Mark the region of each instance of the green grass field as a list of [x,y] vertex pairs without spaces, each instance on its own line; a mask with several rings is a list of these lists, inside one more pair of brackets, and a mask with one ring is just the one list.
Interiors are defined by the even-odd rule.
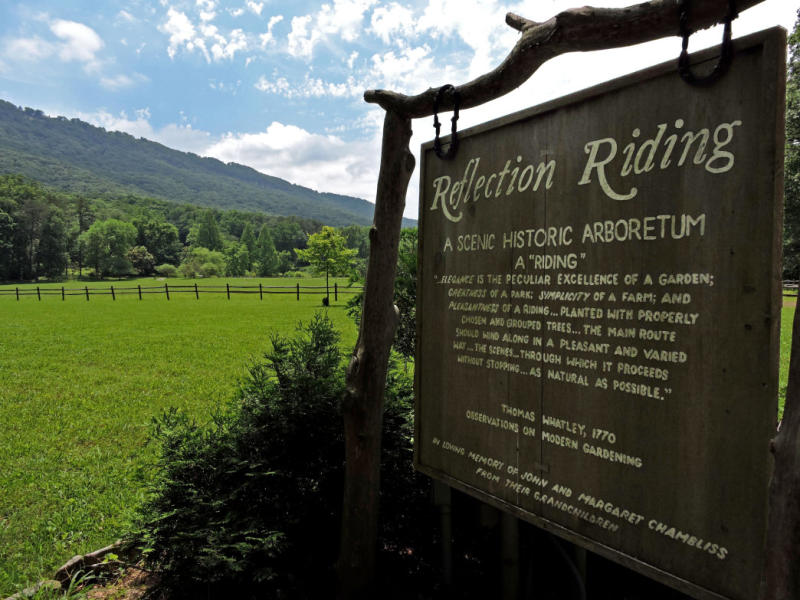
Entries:
[[[228,400],[248,361],[267,350],[270,332],[291,333],[299,320],[307,320],[321,305],[321,295],[265,295],[263,301],[256,295],[201,294],[199,301],[193,293],[149,296],[123,295],[114,300],[109,296],[74,297],[46,296],[39,302],[35,296],[0,296],[0,520],[0,598],[46,576],[72,556],[104,546],[124,533],[131,509],[141,500],[141,489],[134,474],[148,448],[143,447],[151,418],[170,405],[184,408],[200,420],[206,420],[213,409]],[[345,294],[327,310],[343,335],[343,349],[348,352],[356,341],[356,328],[344,312]],[[164,284],[150,279],[113,283],[115,287]],[[297,279],[264,279],[263,285],[296,285]],[[324,285],[324,279],[301,279],[301,285]],[[199,280],[200,285],[224,285],[225,280]],[[112,283],[89,283],[91,289]],[[170,279],[169,286],[188,283]],[[260,280],[248,280],[242,284],[257,285]]]
[[[97,549],[117,539],[125,531],[132,508],[140,502],[142,493],[135,472],[150,449],[144,446],[151,418],[167,406],[181,406],[202,421],[228,399],[251,357],[257,357],[267,348],[271,332],[291,333],[299,320],[306,320],[321,306],[321,295],[265,295],[263,301],[256,295],[201,294],[199,301],[193,293],[173,294],[168,302],[163,295],[148,295],[140,302],[137,295],[83,297],[23,296],[20,300],[0,295],[0,573],[0,598],[45,576],[75,554]],[[786,384],[793,306],[782,310],[780,390],[782,407]],[[355,342],[356,328],[344,312],[345,294],[327,312],[343,333],[343,350],[349,351]],[[70,282],[64,287],[121,287],[163,285],[163,281],[146,280],[81,284]],[[243,285],[295,286],[298,279],[244,280]],[[322,279],[300,279],[301,286],[323,285]],[[224,280],[198,280],[199,285],[224,285]],[[169,279],[170,286],[194,283]]]

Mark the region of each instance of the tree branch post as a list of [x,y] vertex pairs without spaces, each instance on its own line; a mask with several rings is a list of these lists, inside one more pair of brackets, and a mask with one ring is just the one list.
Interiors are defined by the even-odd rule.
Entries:
[[343,403],[346,459],[342,525],[338,570],[340,598],[366,598],[374,579],[380,482],[381,440],[385,384],[390,350],[399,317],[397,308],[393,305],[394,285],[401,226],[408,184],[414,169],[414,158],[408,147],[412,132],[410,119],[389,110],[385,114],[380,169],[373,226],[370,232],[370,250],[359,335],[347,372],[345,397]]
[[[432,116],[438,88],[431,88],[413,97],[386,90],[367,90],[364,99],[385,109],[381,161],[360,332],[347,373],[347,390],[343,404],[346,467],[340,554],[338,564],[340,598],[365,598],[374,580],[379,498],[381,434],[384,389],[390,349],[398,317],[392,299],[401,225],[407,187],[415,164],[408,146],[411,134],[411,119]],[[509,13],[506,23],[521,33],[516,45],[496,69],[456,88],[462,109],[477,106],[505,95],[525,83],[547,60],[568,52],[612,49],[680,34],[678,0],[653,0],[619,9],[585,7],[568,10],[540,23]],[[767,554],[761,600],[798,600],[800,594],[800,477],[800,342],[793,344],[789,386],[782,429],[773,443],[775,466],[771,487]],[[728,9],[728,0],[693,0],[688,25],[691,32],[723,22]],[[764,0],[736,0],[736,8],[742,12]],[[444,95],[439,110],[452,110],[454,95]],[[793,339],[800,340],[800,322],[795,317]]]

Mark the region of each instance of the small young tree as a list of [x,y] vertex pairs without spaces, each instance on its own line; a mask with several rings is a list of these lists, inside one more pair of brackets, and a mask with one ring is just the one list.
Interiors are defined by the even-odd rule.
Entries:
[[357,250],[347,248],[347,240],[331,226],[324,226],[320,232],[309,236],[306,250],[296,249],[297,257],[310,263],[315,273],[319,275],[325,274],[326,280],[326,298],[329,303],[329,278],[331,274],[335,276],[347,273],[353,266]]

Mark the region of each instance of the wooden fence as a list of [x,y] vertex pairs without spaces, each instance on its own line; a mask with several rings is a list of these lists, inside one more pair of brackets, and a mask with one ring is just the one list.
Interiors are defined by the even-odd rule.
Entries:
[[[275,294],[294,295],[299,302],[301,295],[323,295],[327,294],[325,286],[301,286],[299,282],[293,286],[233,285],[227,283],[223,285],[172,285],[165,283],[157,286],[145,286],[139,285],[132,287],[113,286],[100,288],[92,288],[85,286],[81,288],[51,287],[0,289],[0,296],[15,296],[17,301],[23,296],[35,296],[40,302],[44,296],[60,297],[63,302],[67,296],[80,296],[89,301],[91,296],[111,296],[112,300],[116,300],[117,296],[128,295],[137,295],[141,301],[145,295],[162,295],[168,300],[174,294],[193,294],[198,301],[201,294],[226,294],[229,301],[234,294],[257,294],[263,300],[264,295]],[[339,287],[338,282],[329,287],[335,301],[340,295],[360,293],[364,288],[360,286]]]

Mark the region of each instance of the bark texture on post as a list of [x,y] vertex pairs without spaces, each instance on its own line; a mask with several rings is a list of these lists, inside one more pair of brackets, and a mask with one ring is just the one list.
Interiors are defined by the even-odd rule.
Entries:
[[762,600],[800,600],[800,310],[796,310],[793,323],[789,378],[783,418],[779,432],[771,444],[774,460],[774,470],[769,492],[769,523],[767,539],[767,550],[761,596]]
[[[377,104],[386,110],[380,171],[360,332],[348,371],[346,396],[343,406],[345,425],[346,467],[342,533],[338,568],[341,598],[364,597],[374,577],[377,530],[383,397],[389,353],[398,315],[392,301],[399,237],[407,187],[415,162],[408,148],[411,132],[410,119],[431,116],[438,88],[432,88],[413,97],[385,90],[367,90],[364,101]],[[495,99],[521,86],[546,61],[564,53],[615,48],[678,35],[680,3],[676,0],[654,0],[620,9],[584,7],[565,11],[540,24],[510,13],[506,18],[507,25],[521,32],[519,40],[504,61],[494,70],[456,88],[463,110]],[[775,470],[771,488],[769,538],[764,600],[800,600],[800,567],[791,564],[800,558],[800,356],[800,350],[794,343],[783,427],[774,443]],[[692,0],[688,26],[693,32],[722,22],[728,10],[728,0]],[[439,108],[443,112],[453,109],[453,95],[445,94]],[[740,12],[764,0],[736,0],[736,7]],[[676,59],[681,48],[676,39]],[[796,318],[794,332],[800,334]]]
[[390,350],[398,320],[398,312],[393,303],[395,274],[405,197],[415,160],[408,147],[412,132],[410,120],[387,110],[384,122],[381,161],[373,226],[370,232],[370,250],[359,335],[347,372],[347,387],[343,405],[345,436],[345,484],[340,552],[338,566],[340,598],[366,597],[373,582],[377,537],[381,451],[381,438],[385,383]]

